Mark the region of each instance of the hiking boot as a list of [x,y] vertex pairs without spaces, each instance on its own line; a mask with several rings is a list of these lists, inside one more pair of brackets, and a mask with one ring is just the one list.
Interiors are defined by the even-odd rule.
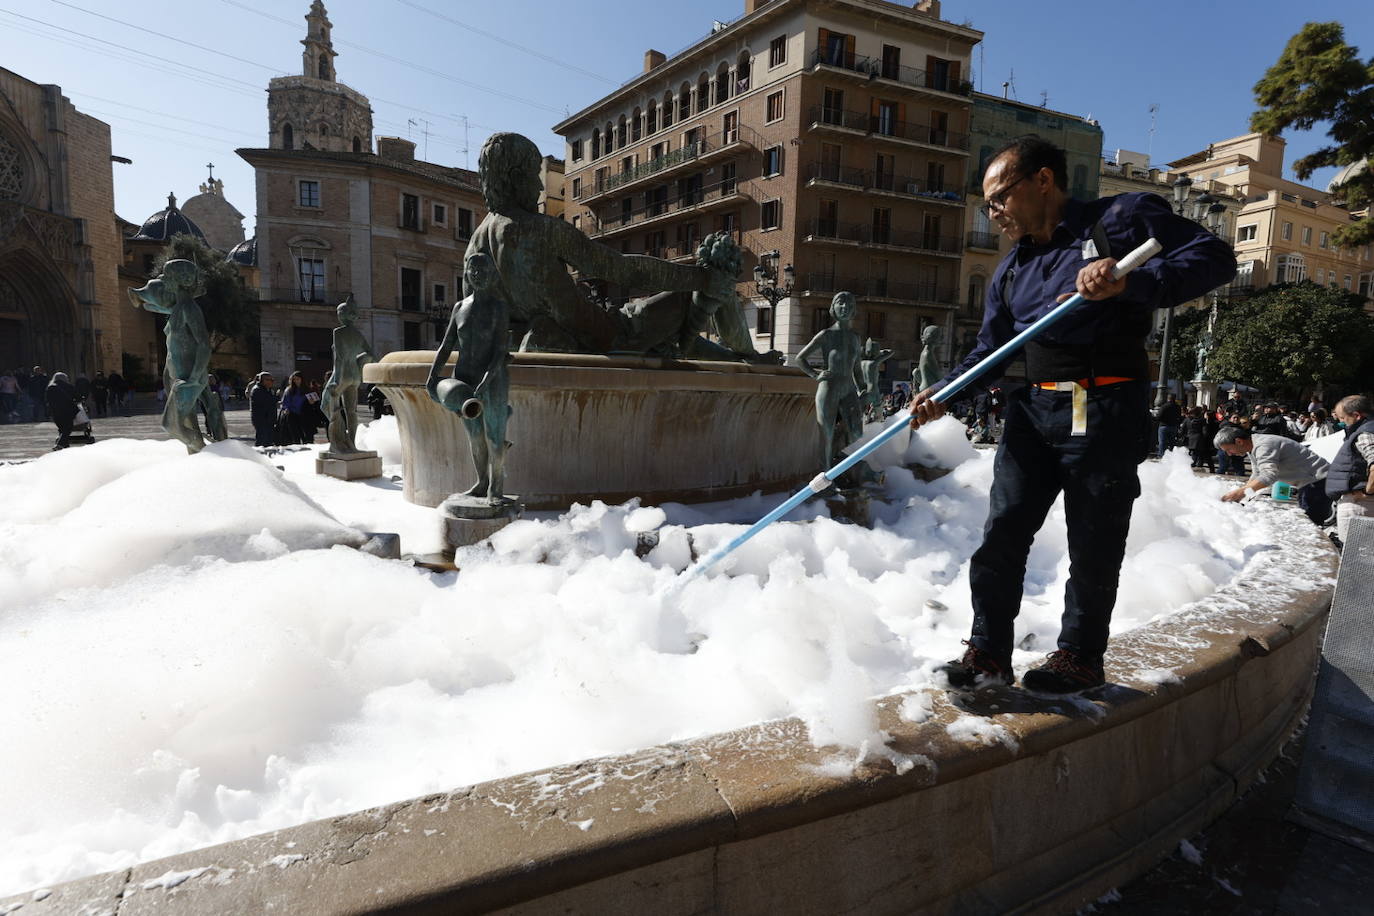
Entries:
[[953,660],[934,669],[946,676],[949,686],[954,689],[970,689],[993,683],[1012,684],[1014,679],[1009,656],[999,657],[987,651],[974,646],[967,641],[962,642],[968,647],[961,659]]
[[1022,677],[1022,687],[1035,692],[1054,694],[1067,694],[1076,693],[1103,685],[1105,680],[1101,661],[1092,662],[1068,650],[1057,650],[1048,656],[1041,666],[1027,670]]

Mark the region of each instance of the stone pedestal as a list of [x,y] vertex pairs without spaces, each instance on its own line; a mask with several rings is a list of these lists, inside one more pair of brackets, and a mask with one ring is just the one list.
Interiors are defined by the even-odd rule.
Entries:
[[325,450],[316,459],[316,473],[346,480],[363,479],[382,476],[382,463],[378,453],[371,451],[351,453],[337,453]]
[[443,501],[438,508],[445,526],[446,552],[450,555],[458,548],[485,540],[522,515],[525,507],[517,496],[508,496],[495,500],[483,497],[454,494]]
[[1215,409],[1218,405],[1218,395],[1219,383],[1214,381],[1204,381],[1194,380],[1192,383],[1196,389],[1197,405],[1210,409]]

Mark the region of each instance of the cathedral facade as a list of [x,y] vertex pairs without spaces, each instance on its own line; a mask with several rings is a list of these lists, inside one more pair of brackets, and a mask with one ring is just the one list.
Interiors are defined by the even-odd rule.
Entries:
[[47,372],[66,371],[72,376],[119,369],[122,349],[120,305],[125,302],[117,285],[121,243],[115,225],[110,130],[107,124],[77,110],[55,85],[40,85],[0,67],[0,368],[41,365]]

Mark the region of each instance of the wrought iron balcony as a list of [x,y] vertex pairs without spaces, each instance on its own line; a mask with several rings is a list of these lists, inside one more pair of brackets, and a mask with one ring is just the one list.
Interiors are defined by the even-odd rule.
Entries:
[[956,292],[953,287],[944,287],[934,283],[897,281],[876,277],[840,277],[826,273],[806,274],[798,289],[814,293],[833,293],[846,290],[860,297],[889,299],[912,303],[936,303],[944,305],[954,305]]
[[350,293],[346,291],[332,291],[323,286],[295,286],[280,288],[269,288],[259,292],[259,301],[266,302],[289,303],[336,306],[347,299]]
[[881,79],[899,83],[910,88],[931,90],[967,96],[972,92],[973,87],[970,81],[952,79],[946,74],[904,66],[892,61],[880,58],[860,56],[834,47],[817,49],[812,53],[810,67],[832,67],[852,72],[866,79]]
[[930,189],[926,182],[914,177],[840,166],[832,163],[814,161],[808,164],[806,171],[807,181],[823,181],[865,191],[872,191],[901,196],[956,203],[963,199],[959,192],[941,187]]
[[995,250],[999,249],[999,234],[993,233],[974,231],[970,231],[967,235],[967,239],[966,244],[968,248],[973,248]]
[[891,229],[891,227],[864,223],[843,223],[833,220],[819,218],[810,220],[806,227],[806,235],[809,240],[830,241],[858,245],[876,245],[941,254],[957,254],[960,250],[960,241],[958,237],[943,236],[930,232]]
[[696,209],[703,209],[744,197],[739,188],[737,179],[728,179],[714,184],[657,199],[650,199],[646,205],[602,219],[597,229],[589,234],[595,239],[630,227]]
[[932,147],[962,152],[968,151],[969,135],[914,122],[898,120],[887,116],[840,109],[832,106],[819,105],[809,108],[809,123],[813,126],[831,127],[862,132],[870,136],[915,142]]
[[[583,191],[581,201],[588,202],[663,173],[676,171],[689,164],[712,159],[723,153],[742,145],[757,148],[761,146],[759,134],[749,126],[739,126],[728,131],[723,130],[710,133],[701,128],[697,136],[676,149],[600,180],[591,177],[591,187]],[[665,131],[664,138],[677,135]]]

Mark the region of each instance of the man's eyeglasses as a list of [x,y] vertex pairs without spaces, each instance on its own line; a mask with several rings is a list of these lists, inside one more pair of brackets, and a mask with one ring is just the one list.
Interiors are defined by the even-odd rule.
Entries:
[[979,207],[979,212],[985,217],[990,216],[992,212],[1000,212],[1005,209],[1007,196],[1015,186],[1030,176],[1023,175],[996,193],[989,196],[986,203]]

